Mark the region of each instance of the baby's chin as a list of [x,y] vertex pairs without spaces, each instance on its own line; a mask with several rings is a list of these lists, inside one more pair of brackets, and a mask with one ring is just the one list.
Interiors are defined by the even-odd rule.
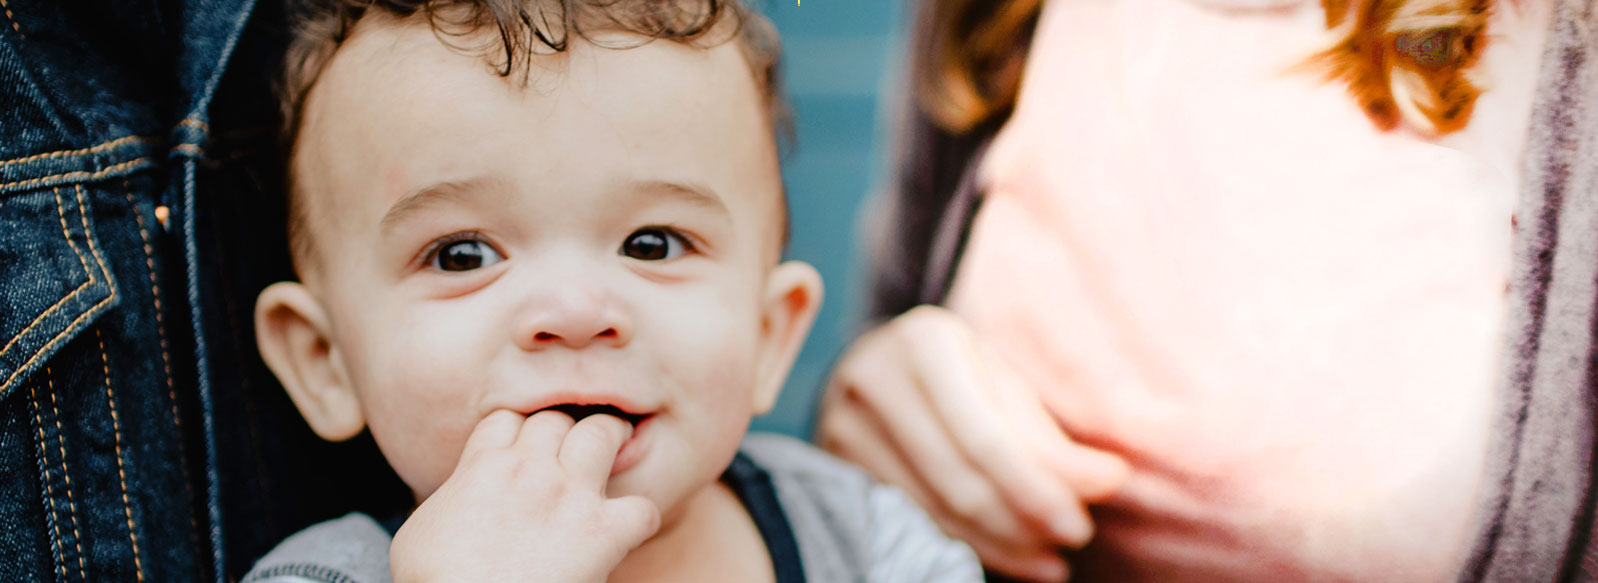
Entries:
[[[691,509],[698,499],[720,486],[720,479],[735,447],[729,449],[727,463],[711,465],[704,459],[687,459],[666,455],[659,451],[641,460],[631,469],[611,476],[607,482],[605,495],[609,498],[628,496],[642,496],[654,503],[661,514],[663,529],[673,524]],[[700,475],[684,475],[684,471],[692,471],[707,467],[713,468]],[[679,452],[703,455],[711,452]]]

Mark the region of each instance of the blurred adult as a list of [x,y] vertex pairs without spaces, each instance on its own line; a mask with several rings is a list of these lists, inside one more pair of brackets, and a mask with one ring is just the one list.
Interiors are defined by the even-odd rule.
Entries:
[[874,323],[839,360],[816,431],[820,444],[910,491],[951,533],[970,540],[991,570],[1015,577],[1101,581],[1589,581],[1597,577],[1592,496],[1595,328],[1598,292],[1598,15],[1591,0],[1090,0],[934,1],[925,4],[917,23],[913,96],[896,189],[876,207]]

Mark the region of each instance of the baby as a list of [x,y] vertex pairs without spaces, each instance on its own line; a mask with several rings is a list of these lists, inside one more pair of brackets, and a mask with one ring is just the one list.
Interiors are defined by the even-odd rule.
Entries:
[[326,440],[344,440],[367,428],[418,504],[408,516],[387,520],[356,514],[310,527],[288,539],[258,562],[245,581],[803,581],[979,581],[981,570],[968,547],[946,538],[906,497],[793,439],[745,435],[751,417],[771,408],[822,300],[821,278],[804,262],[780,261],[787,222],[775,137],[782,110],[776,82],[777,43],[771,25],[736,1],[427,1],[337,0],[302,19],[291,47],[285,94],[290,144],[290,240],[300,282],[278,282],[260,293],[255,318],[261,353],[311,427]]

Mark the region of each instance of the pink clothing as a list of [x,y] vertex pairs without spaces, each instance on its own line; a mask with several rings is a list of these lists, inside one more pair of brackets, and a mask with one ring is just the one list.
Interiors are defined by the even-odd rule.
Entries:
[[1292,69],[1327,42],[1321,4],[1158,0],[1064,0],[1046,3],[1031,49],[1020,103],[981,163],[977,185],[986,193],[947,301],[1014,370],[1033,383],[1073,438],[1126,456],[1135,474],[1122,494],[1095,509],[1099,538],[1072,568],[1085,581],[1448,581],[1468,562],[1488,487],[1489,448],[1502,366],[1515,204],[1550,5],[1499,1],[1481,70],[1489,87],[1465,131],[1440,139],[1374,129],[1340,86]]

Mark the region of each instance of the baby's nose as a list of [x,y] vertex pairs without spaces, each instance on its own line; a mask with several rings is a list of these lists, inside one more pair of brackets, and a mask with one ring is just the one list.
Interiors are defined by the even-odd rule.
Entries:
[[630,339],[631,327],[617,307],[607,303],[583,299],[569,299],[529,315],[517,332],[518,343],[525,350],[540,350],[558,346],[581,348],[597,344],[615,346],[625,345]]
[[535,333],[533,339],[535,343],[547,343],[560,342],[577,347],[599,340],[617,338],[619,334],[614,327],[608,327],[592,335],[581,332],[573,333],[569,332],[541,331]]

